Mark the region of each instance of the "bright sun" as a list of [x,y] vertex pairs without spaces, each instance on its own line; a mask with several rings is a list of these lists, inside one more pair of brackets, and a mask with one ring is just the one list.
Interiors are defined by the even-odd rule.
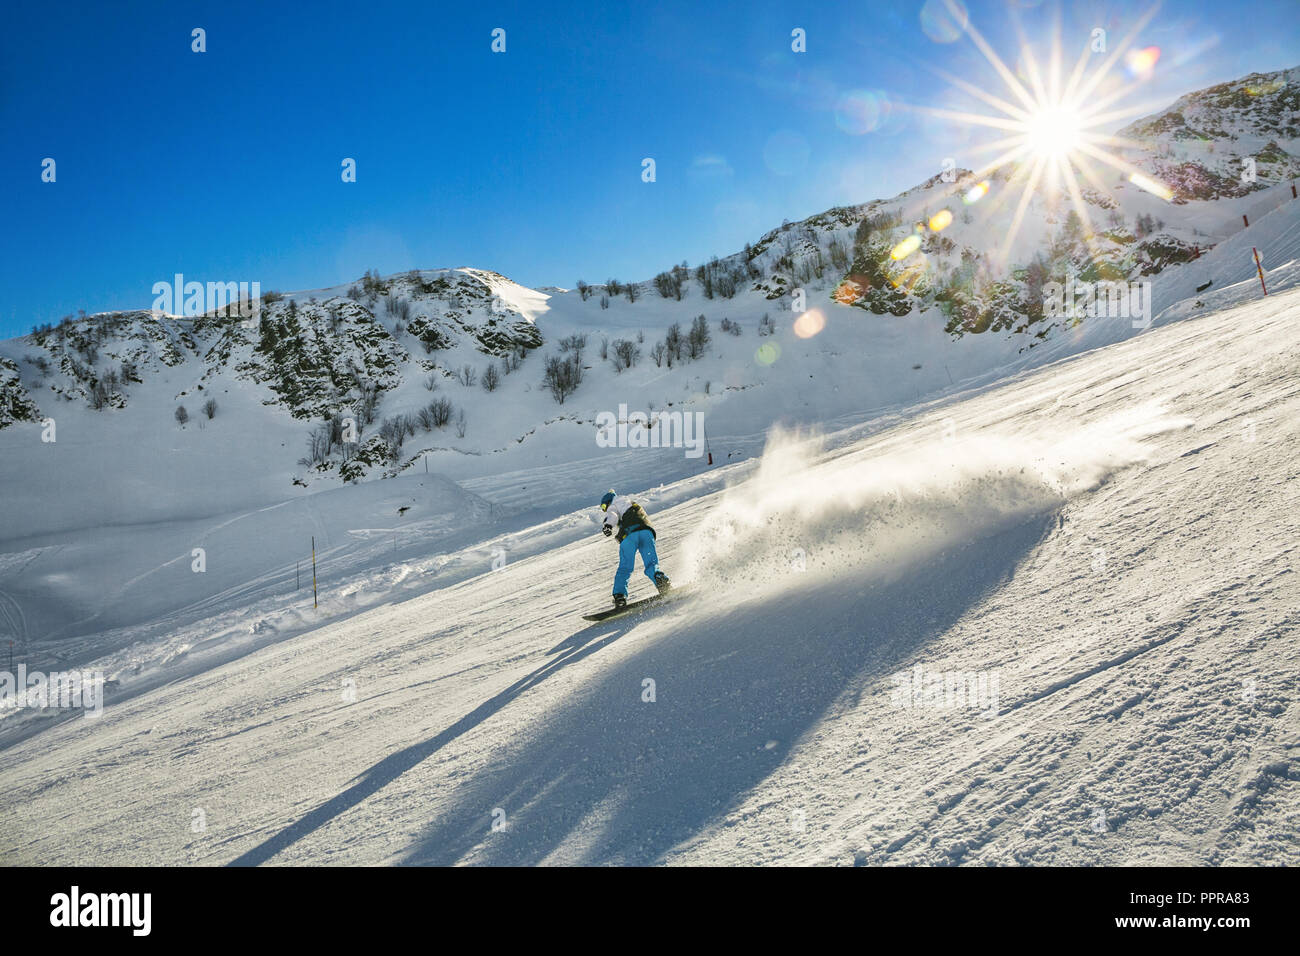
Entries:
[[1026,143],[1032,155],[1044,158],[1061,158],[1067,156],[1077,148],[1082,140],[1082,130],[1086,123],[1085,118],[1076,110],[1063,106],[1044,107],[1032,115],[1024,124]]
[[[1095,211],[1084,198],[1085,188],[1105,197],[1112,194],[1100,167],[1107,166],[1138,187],[1170,202],[1173,192],[1117,152],[1142,145],[1103,129],[1154,111],[1156,104],[1133,101],[1121,106],[1149,76],[1160,52],[1155,48],[1130,53],[1133,42],[1161,8],[1157,2],[1135,21],[1123,40],[1106,51],[1097,51],[1089,38],[1083,36],[1073,70],[1064,63],[1059,25],[1052,34],[1048,59],[1043,67],[1022,34],[1014,71],[1001,59],[969,18],[962,17],[964,32],[1004,83],[1005,89],[958,76],[934,63],[929,67],[953,86],[991,108],[987,113],[922,106],[914,108],[936,118],[998,131],[1002,134],[971,146],[968,154],[993,158],[972,164],[962,201],[967,206],[992,193],[980,208],[989,212],[1005,204],[1014,205],[999,257],[1008,262],[1017,235],[1037,192],[1049,197],[1068,196],[1091,248],[1097,234],[1090,218]],[[1111,72],[1126,65],[1133,79],[1127,82]],[[951,12],[960,8],[956,0],[940,0]],[[993,174],[1006,167],[1010,171],[998,183]],[[898,248],[905,256],[908,251],[901,243]]]

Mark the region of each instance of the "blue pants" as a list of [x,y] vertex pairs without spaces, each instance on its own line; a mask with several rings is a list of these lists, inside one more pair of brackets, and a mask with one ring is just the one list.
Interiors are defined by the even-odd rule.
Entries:
[[613,593],[626,595],[629,580],[634,568],[636,554],[639,552],[643,561],[645,575],[653,582],[658,569],[658,563],[654,535],[648,530],[642,529],[628,534],[620,544],[620,558],[613,586]]

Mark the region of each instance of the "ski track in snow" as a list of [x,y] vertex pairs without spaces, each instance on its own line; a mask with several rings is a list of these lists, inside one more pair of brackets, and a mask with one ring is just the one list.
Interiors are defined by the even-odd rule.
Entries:
[[[417,538],[393,557],[387,535],[350,536],[308,504],[324,567],[320,611],[253,578],[134,638],[98,661],[121,682],[100,719],[17,718],[0,758],[1,856],[7,863],[294,864],[744,863],[749,864],[1293,864],[1300,862],[1296,691],[1300,670],[1296,437],[1300,415],[1300,293],[1288,293],[1173,325],[944,402],[818,435],[774,436],[764,458],[665,485],[649,496],[665,568],[693,593],[656,613],[588,626],[579,615],[605,603],[614,555],[587,513],[521,512],[503,522],[448,527],[437,554]],[[993,707],[900,707],[894,677],[921,672],[997,675]],[[463,483],[469,492],[544,481],[545,471]],[[491,571],[494,548],[510,557]]]

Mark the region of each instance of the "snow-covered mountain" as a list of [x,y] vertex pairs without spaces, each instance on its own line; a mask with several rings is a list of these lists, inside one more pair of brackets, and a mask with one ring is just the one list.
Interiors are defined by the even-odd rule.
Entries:
[[[112,682],[101,719],[29,710],[4,720],[0,796],[13,838],[0,847],[7,863],[298,863],[1294,864],[1298,861],[1295,678],[1300,652],[1295,553],[1300,291],[1258,297],[1251,277],[1220,290],[1214,310],[1001,382],[827,430],[820,440],[774,435],[763,456],[635,491],[657,517],[662,560],[689,594],[656,616],[589,627],[579,617],[604,599],[613,558],[590,509],[515,506],[495,515],[466,489],[423,473],[335,489],[267,510],[132,529],[130,541],[82,532],[29,549],[6,542],[3,613],[40,607],[15,587],[58,573],[80,582],[84,607],[106,614],[98,634],[27,648],[30,661],[101,668]],[[650,457],[629,448],[602,460],[520,469],[501,483],[548,502]],[[264,571],[263,552],[312,533],[320,550],[319,608],[284,558]],[[143,584],[96,594],[104,562],[126,561]],[[161,541],[170,560],[148,567],[147,544]],[[1286,241],[1295,251],[1300,223],[1288,205]],[[192,573],[193,546],[207,548],[207,573]],[[190,606],[167,612],[167,591],[188,595]]]
[[[527,290],[496,273],[467,268],[367,276],[345,287],[262,296],[257,319],[236,321],[214,314],[183,318],[140,311],[81,316],[0,345],[0,427],[85,407],[166,423],[180,405],[192,417],[235,390],[267,407],[278,426],[287,417],[308,423],[287,454],[246,462],[302,484],[325,475],[351,480],[400,471],[433,449],[488,456],[558,420],[591,422],[597,409],[614,407],[610,393],[628,391],[629,375],[609,389],[608,343],[635,335],[626,360],[647,363],[674,323],[685,329],[701,314],[716,332],[707,354],[725,359],[683,367],[678,354],[655,360],[663,385],[637,400],[674,408],[705,385],[740,392],[771,380],[772,368],[738,368],[755,349],[749,339],[726,349],[718,325],[738,334],[785,331],[793,309],[816,308],[835,324],[849,322],[843,304],[878,315],[916,318],[955,337],[978,332],[1011,333],[1017,351],[1038,345],[1074,321],[1044,315],[1042,286],[1050,280],[1138,280],[1194,259],[1238,229],[1243,212],[1267,211],[1285,198],[1268,192],[1297,172],[1297,69],[1250,77],[1187,95],[1166,110],[1120,131],[1124,158],[1172,188],[1169,203],[1119,176],[1085,185],[1080,194],[1084,217],[1067,198],[1032,194],[1010,247],[1000,249],[1028,173],[1027,165],[1007,164],[982,181],[959,169],[952,183],[937,175],[897,197],[836,209],[771,230],[738,253],[691,268],[682,263],[647,281]],[[531,393],[540,386],[545,346],[553,357],[573,335],[587,336],[579,411],[527,396],[507,376],[519,370]],[[941,340],[946,375],[924,374],[863,401],[907,399],[951,383],[954,367],[964,374],[1003,365],[1007,348],[982,349]],[[147,407],[131,400],[138,387],[158,379],[166,383]],[[871,331],[846,347],[878,353]],[[916,250],[897,262],[890,254],[911,236]],[[1247,157],[1256,163],[1249,183],[1240,175]],[[309,464],[294,470],[305,445]],[[344,441],[344,419],[355,423]]]
[[[895,198],[839,208],[773,229],[738,253],[690,268],[684,263],[642,282],[578,283],[577,289],[528,289],[495,272],[466,268],[414,272],[290,294],[264,292],[251,319],[212,313],[186,317],[139,311],[76,317],[0,344],[0,474],[7,488],[2,535],[8,540],[267,507],[346,483],[430,470],[456,482],[478,482],[499,505],[575,505],[591,493],[584,483],[563,500],[546,502],[508,477],[526,467],[608,458],[601,421],[677,414],[701,416],[702,457],[664,448],[639,457],[633,481],[668,480],[688,470],[750,456],[771,424],[817,424],[908,405],[1140,333],[1126,318],[1045,316],[1041,287],[1053,278],[1153,280],[1154,314],[1251,265],[1241,236],[1260,234],[1260,215],[1289,201],[1298,72],[1253,76],[1191,95],[1122,132],[1128,162],[1172,181],[1175,195],[1169,203],[1116,173],[1108,193],[1085,188],[1086,224],[1068,201],[1029,193],[1022,227],[1009,248],[1002,248],[1027,170],[1010,165],[977,183],[968,172],[949,182],[937,175]],[[1261,156],[1255,182],[1202,193],[1195,184],[1227,178],[1246,154]],[[897,261],[890,252],[909,240],[915,248]]]
[[[1131,124],[1116,135],[1142,144],[1135,158],[1175,191],[1174,202],[1244,195],[1278,182],[1288,182],[1300,174],[1300,156],[1296,152],[1300,139],[1300,67],[1266,74],[1256,74],[1183,96],[1163,112]],[[1242,178],[1250,163],[1256,176]]]

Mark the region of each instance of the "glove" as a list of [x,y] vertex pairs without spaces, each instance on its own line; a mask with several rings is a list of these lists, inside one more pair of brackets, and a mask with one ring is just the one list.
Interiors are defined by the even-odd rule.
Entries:
[[602,526],[603,535],[607,537],[611,536],[613,531],[613,525],[606,524]]

